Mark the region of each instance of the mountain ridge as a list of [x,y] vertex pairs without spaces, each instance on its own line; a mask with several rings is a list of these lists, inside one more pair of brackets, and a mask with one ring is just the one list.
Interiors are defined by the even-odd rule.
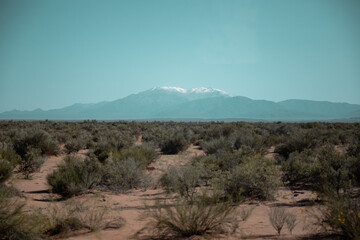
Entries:
[[274,121],[280,120],[285,121],[325,121],[337,119],[360,119],[360,105],[345,103],[336,103],[325,101],[315,101],[300,99],[290,99],[278,102],[263,100],[254,100],[247,97],[239,96],[233,96],[219,89],[202,87],[198,88],[193,88],[188,90],[176,87],[156,87],[151,89],[134,94],[131,94],[123,98],[112,101],[105,101],[97,103],[91,103],[87,104],[77,103],[63,108],[47,110],[38,109],[31,111],[25,111],[13,110],[0,113],[0,119],[5,120],[42,120],[46,119],[53,120],[85,120],[89,119],[104,120],[133,120],[156,119],[248,119]]

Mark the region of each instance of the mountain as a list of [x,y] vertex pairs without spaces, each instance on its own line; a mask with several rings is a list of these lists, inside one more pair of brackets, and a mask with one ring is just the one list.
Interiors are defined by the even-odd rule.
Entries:
[[83,120],[87,119],[110,120],[114,120],[169,119],[241,119],[264,120],[276,121],[278,120],[289,121],[327,121],[331,120],[350,121],[358,121],[360,118],[360,105],[344,103],[336,103],[321,101],[297,100],[288,100],[279,102],[275,102],[262,100],[253,100],[249,98],[238,96],[231,96],[225,92],[218,89],[201,87],[188,90],[176,87],[157,87],[152,89],[135,94],[132,94],[124,98],[109,102],[102,102],[94,104],[75,104],[64,108],[45,111],[38,109],[31,111],[18,111],[16,110],[0,113],[0,119],[10,119],[39,120],[43,119],[56,120]]

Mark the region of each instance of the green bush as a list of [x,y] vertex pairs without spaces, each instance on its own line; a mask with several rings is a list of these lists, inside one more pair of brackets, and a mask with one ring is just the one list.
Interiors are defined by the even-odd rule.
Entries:
[[11,177],[14,167],[14,165],[8,161],[0,158],[0,184],[4,182]]
[[146,146],[136,146],[122,151],[118,154],[114,154],[114,157],[120,159],[124,159],[133,158],[137,163],[141,169],[146,169],[147,166],[154,161],[154,160],[158,155],[154,149],[149,147],[145,145]]
[[144,175],[142,168],[140,163],[135,160],[135,159],[130,157],[126,159],[122,160],[117,159],[108,165],[106,172],[107,173],[104,177],[103,182],[108,188],[114,191],[123,191],[135,188],[141,187],[145,187],[149,184],[149,180],[146,175]]
[[289,156],[288,160],[282,162],[282,169],[285,174],[285,178],[291,182],[292,184],[297,183],[309,183],[313,182],[314,172],[318,164],[318,160],[316,154],[313,150],[307,149],[300,153],[298,152],[292,152]]
[[230,173],[225,181],[225,185],[224,188],[227,194],[237,200],[241,194],[247,197],[256,197],[262,199],[273,199],[276,189],[281,185],[280,178],[280,173],[277,168],[273,160],[259,157],[249,159],[235,167]]
[[82,149],[84,149],[86,145],[85,142],[81,139],[71,139],[66,142],[65,146],[67,153],[72,153],[77,152]]
[[313,189],[322,193],[328,193],[338,194],[343,191],[347,191],[355,185],[359,171],[359,160],[354,157],[349,157],[343,154],[338,153],[331,147],[312,150],[306,149],[300,153],[296,152],[291,153],[288,160],[282,163],[282,169],[286,175],[286,180],[290,180],[291,183],[303,183],[301,184],[311,183]]
[[4,184],[1,184],[0,182],[0,196],[5,197],[3,198],[8,198],[16,196],[21,196],[21,194],[19,190],[12,186],[8,186]]
[[192,164],[197,170],[200,174],[200,180],[207,186],[215,179],[217,179],[222,172],[220,168],[221,167],[221,163],[220,163],[218,158],[217,158],[213,155],[209,155],[211,156],[202,156],[194,157],[191,162],[191,166]]
[[177,133],[170,136],[163,140],[160,144],[161,151],[165,154],[176,154],[181,151],[185,149],[189,144],[187,140],[185,138],[182,133]]
[[82,194],[98,185],[101,181],[103,176],[102,165],[97,161],[92,161],[88,159],[84,161],[78,157],[72,156],[67,156],[64,160],[65,163],[58,166],[58,168],[52,173],[47,176],[47,180],[49,184],[52,188],[52,192],[59,194],[63,197],[66,198]]
[[[106,228],[109,220],[105,218],[108,211],[108,207],[102,204],[95,198],[91,198],[84,201],[75,200],[71,199],[60,203],[62,204],[49,206],[46,210],[45,214],[46,218],[46,223],[44,227],[44,232],[48,235],[52,236],[57,235],[60,237],[68,237],[72,235],[74,231],[81,229],[87,229],[93,231],[101,230]],[[118,226],[120,227],[120,223]]]
[[347,155],[349,156],[360,157],[360,141],[356,144],[354,144],[348,147],[347,151]]
[[348,191],[352,187],[353,177],[350,168],[352,163],[351,159],[342,154],[338,153],[332,148],[323,148],[318,151],[317,155],[318,163],[312,173],[313,186],[314,190],[318,191],[322,193],[328,193],[340,194],[341,191]]
[[102,146],[104,147],[99,146],[98,147],[97,146],[93,152],[96,157],[101,163],[105,163],[105,161],[109,158],[111,151],[112,150],[108,147]]
[[214,154],[219,152],[230,151],[231,149],[231,147],[228,141],[224,138],[219,138],[217,139],[212,139],[208,141],[202,141],[200,144],[201,149],[204,150],[205,153],[209,155],[210,154]]
[[14,150],[10,149],[2,149],[4,150],[0,150],[0,158],[1,158],[8,161],[9,162],[15,165],[21,162],[21,158]]
[[350,169],[351,173],[354,178],[354,185],[360,186],[360,157],[349,157],[350,165]]
[[177,236],[188,237],[195,235],[202,235],[210,233],[235,231],[237,225],[237,221],[234,216],[234,208],[230,202],[220,202],[219,195],[215,194],[213,196],[209,196],[205,192],[190,201],[186,198],[179,198],[173,208],[164,202],[162,203],[157,203],[157,208],[149,213],[152,220],[148,226],[151,230],[155,230],[160,237],[173,237]]
[[40,156],[41,150],[39,149],[30,148],[20,162],[18,168],[20,172],[22,172],[25,176],[25,178],[29,178],[31,174],[39,170],[41,166],[44,162],[44,158]]
[[279,154],[285,158],[286,160],[292,152],[301,152],[306,149],[310,149],[316,147],[316,136],[312,136],[309,132],[301,131],[300,131],[293,134],[287,138],[286,142],[280,144],[275,148],[274,152]]
[[231,170],[235,167],[243,162],[247,159],[250,158],[255,157],[256,153],[255,152],[251,147],[242,145],[238,150],[237,150],[230,152],[223,152],[220,154],[216,154],[217,160],[218,168],[224,171]]
[[59,144],[56,139],[51,139],[51,137],[46,131],[40,130],[32,130],[34,131],[30,131],[22,137],[14,141],[14,149],[18,155],[19,154],[22,158],[24,158],[26,154],[30,149],[35,148],[40,149],[42,155],[43,154],[56,155],[60,152],[59,145]]
[[270,208],[270,210],[268,213],[269,219],[271,224],[277,232],[279,236],[283,227],[286,222],[286,220],[288,216],[284,208],[274,207],[272,208]]
[[232,137],[235,138],[234,144],[234,148],[237,149],[241,148],[243,146],[247,146],[251,148],[257,150],[255,151],[259,152],[264,148],[265,142],[264,138],[260,135],[251,132],[245,131],[241,131],[243,132],[234,133]]
[[175,167],[171,167],[160,179],[160,184],[165,188],[167,192],[176,192],[185,197],[191,198],[195,192],[195,188],[200,185],[201,177],[201,169],[195,166],[191,165],[187,165],[185,166]]
[[347,155],[349,159],[350,163],[350,170],[354,177],[356,182],[357,186],[360,186],[360,142],[358,143],[353,145],[349,147],[347,151]]
[[18,201],[0,194],[0,239],[16,239],[27,240],[40,239],[41,234],[39,228],[39,222],[38,216],[31,214],[27,214],[22,211],[24,205]]
[[321,207],[322,217],[322,222],[343,234],[346,239],[360,239],[360,199],[354,199],[348,195],[334,196],[336,195],[329,195],[326,199],[325,204],[325,208]]

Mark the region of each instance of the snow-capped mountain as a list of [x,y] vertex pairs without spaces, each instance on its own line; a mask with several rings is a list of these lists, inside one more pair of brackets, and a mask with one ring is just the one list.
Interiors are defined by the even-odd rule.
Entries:
[[219,89],[202,87],[189,89],[189,90],[178,87],[156,87],[151,90],[151,91],[156,92],[163,92],[174,93],[184,97],[190,100],[200,99],[204,98],[213,97],[230,97],[230,95],[224,91],[223,91]]
[[224,91],[223,91],[219,89],[211,88],[201,87],[199,88],[193,88],[188,91],[188,92],[195,93],[218,93],[224,95],[230,95]]
[[220,90],[221,89],[203,87],[195,88],[194,88],[187,90],[183,88],[177,87],[169,87],[165,86],[163,87],[155,87],[151,90],[154,91],[161,90],[173,92],[184,93],[182,94],[196,93],[200,94],[207,93],[218,93],[224,95],[230,95],[224,91]]
[[156,87],[136,94],[132,94],[124,98],[109,102],[103,102],[92,104],[76,104],[64,108],[45,111],[39,109],[32,111],[11,111],[0,113],[0,119],[29,119],[70,120],[83,120],[88,119],[111,120],[148,119],[231,119],[276,120],[291,121],[302,120],[325,120],[355,118],[360,119],[360,105],[343,103],[337,103],[302,100],[289,100],[276,103],[276,102],[261,100],[253,100],[245,97],[235,96],[231,96],[227,93],[219,89],[202,87],[187,90],[179,87]]
[[182,88],[176,87],[155,87],[151,90],[153,91],[157,91],[160,90],[172,92],[185,93],[187,93],[187,90]]

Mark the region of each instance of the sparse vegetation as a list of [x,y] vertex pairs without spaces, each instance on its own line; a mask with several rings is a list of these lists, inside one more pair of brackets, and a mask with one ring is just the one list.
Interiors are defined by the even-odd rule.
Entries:
[[270,208],[269,214],[268,212],[270,222],[274,229],[277,231],[278,235],[280,235],[282,229],[285,223],[288,216],[287,215],[285,211],[285,209],[277,207],[272,207],[274,208]]
[[51,137],[47,132],[43,130],[34,129],[29,131],[26,134],[18,136],[16,140],[14,140],[13,145],[14,149],[18,155],[19,154],[23,159],[27,153],[30,149],[38,149],[40,150],[40,154],[57,155],[59,152],[59,145],[57,141],[51,138]]
[[135,188],[144,187],[148,186],[150,180],[145,176],[141,167],[141,163],[137,162],[134,158],[130,157],[123,160],[116,160],[110,164],[107,169],[107,173],[104,177],[103,182],[108,188],[116,192],[120,192],[131,189]]
[[273,199],[275,191],[281,184],[280,179],[279,181],[280,174],[276,167],[275,163],[272,160],[263,158],[253,158],[249,159],[235,167],[229,174],[225,182],[224,188],[227,193],[234,198],[237,199],[239,196],[241,194],[247,197],[255,197],[261,199]]
[[349,239],[360,239],[360,200],[351,196],[351,195],[346,194],[341,196],[324,196],[325,200],[325,207],[321,208],[322,215],[321,218],[322,223],[341,233],[344,238]]
[[13,164],[6,160],[0,158],[0,184],[4,182],[8,179],[9,179],[12,174],[14,166],[13,165]]
[[243,221],[247,221],[247,220],[251,215],[255,207],[253,206],[249,207],[242,207],[239,211],[240,220]]
[[47,178],[49,184],[52,188],[52,192],[59,194],[65,198],[74,196],[85,193],[88,190],[96,186],[102,179],[103,174],[101,170],[101,164],[95,161],[91,161],[88,159],[84,161],[78,157],[72,156],[67,156],[64,160],[65,163],[59,166],[57,170],[50,174]]
[[[109,207],[103,204],[99,206],[99,201],[97,201],[97,198],[93,198],[85,202],[73,200],[71,199],[64,202],[60,205],[55,205],[49,206],[45,214],[45,224],[43,228],[43,232],[47,235],[51,236],[56,235],[63,236],[63,237],[71,235],[74,232],[81,229],[86,229],[92,232],[101,230],[107,228],[110,220],[105,218],[108,213]],[[118,226],[119,227],[123,226],[120,223]],[[121,221],[119,218],[119,222]]]
[[[105,209],[99,209],[75,203],[40,214],[30,213],[24,214],[20,199],[29,193],[23,194],[8,185],[13,183],[13,177],[18,178],[18,171],[28,178],[39,169],[48,155],[64,154],[64,163],[46,177],[53,193],[58,194],[65,198],[88,193],[94,194],[106,190],[124,193],[133,189],[146,189],[155,185],[151,176],[158,177],[159,170],[164,171],[157,186],[167,191],[169,200],[158,204],[157,209],[150,210],[154,229],[162,236],[171,238],[177,236],[205,235],[224,230],[230,234],[242,222],[247,220],[255,207],[239,207],[239,211],[234,211],[236,204],[242,201],[260,203],[265,200],[273,200],[282,194],[278,189],[283,180],[287,188],[300,190],[293,191],[294,198],[308,189],[319,194],[315,201],[307,200],[301,203],[313,207],[317,203],[323,211],[320,219],[321,223],[347,239],[359,239],[359,215],[360,158],[359,153],[360,123],[254,123],[236,122],[232,123],[214,122],[108,122],[86,121],[81,122],[25,121],[0,121],[0,177],[1,219],[10,219],[0,223],[0,237],[30,239],[60,235],[66,236],[79,229],[95,231],[105,228]],[[272,208],[269,214],[270,221],[279,235],[286,225],[291,234],[299,221],[298,216],[283,209]],[[156,162],[159,155],[163,158],[176,159],[178,166],[156,166],[162,161]],[[194,147],[182,153],[191,143],[204,151],[199,155],[192,158]],[[84,149],[88,152],[86,157],[75,157],[83,155],[77,151]],[[142,143],[133,144],[141,133]],[[163,156],[163,155],[180,153],[180,156]],[[215,195],[209,194],[215,189],[219,190]],[[179,197],[179,201],[172,201],[174,197]],[[31,232],[24,231],[31,226]],[[154,165],[157,169],[152,173]],[[38,230],[45,226],[46,230]]]
[[201,170],[195,166],[189,165],[178,167],[172,167],[161,177],[160,182],[163,187],[169,192],[177,192],[182,196],[191,199],[196,191],[196,187],[198,187],[201,181]]
[[286,225],[291,235],[293,231],[293,230],[297,224],[297,220],[296,215],[295,215],[292,213],[287,213],[286,221]]
[[150,211],[150,216],[152,220],[150,227],[156,230],[158,235],[163,236],[180,236],[187,237],[195,235],[203,235],[210,232],[229,231],[234,231],[237,226],[237,221],[234,216],[234,208],[230,202],[220,202],[219,195],[215,194],[210,196],[205,192],[192,199],[191,201],[186,198],[179,198],[173,207],[165,203],[157,203],[157,210]]
[[39,170],[41,166],[44,162],[44,158],[40,156],[40,149],[38,149],[32,148],[28,150],[22,160],[20,161],[19,166],[19,171],[23,173],[25,177],[25,178],[29,178],[31,173],[33,173]]
[[22,239],[26,240],[39,239],[41,235],[41,233],[39,229],[42,222],[37,215],[24,213],[23,210],[24,204],[20,202],[16,199],[10,198],[11,194],[3,194],[4,189],[2,189],[0,193],[0,239]]
[[163,140],[160,144],[161,151],[165,154],[175,154],[183,150],[188,146],[188,142],[185,138],[182,133],[178,132],[173,134],[172,134]]

